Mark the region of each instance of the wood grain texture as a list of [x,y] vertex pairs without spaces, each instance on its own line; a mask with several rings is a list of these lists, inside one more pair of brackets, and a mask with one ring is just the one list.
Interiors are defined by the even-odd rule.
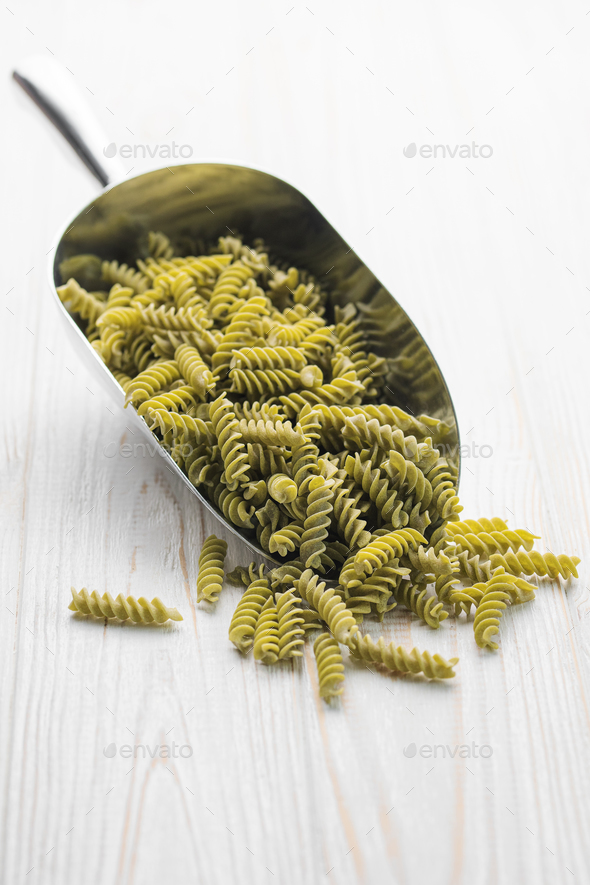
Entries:
[[[314,2],[310,7],[280,3],[208,5],[104,2],[98,11],[61,0],[49,6],[36,0],[3,9],[2,244],[2,533],[0,537],[0,756],[1,882],[12,883],[292,883],[477,885],[590,881],[587,835],[590,819],[588,678],[590,669],[588,352],[590,299],[588,129],[583,90],[590,68],[586,49],[590,18],[579,4],[401,5]],[[406,307],[439,358],[456,403],[465,451],[460,492],[467,517],[499,515],[542,536],[546,548],[583,557],[578,581],[542,581],[534,603],[506,612],[496,655],[475,647],[471,626],[450,618],[435,632],[400,611],[370,633],[461,659],[452,685],[382,674],[347,659],[345,695],[332,707],[320,702],[311,646],[301,661],[267,668],[239,655],[227,640],[227,628],[240,591],[228,586],[216,606],[196,606],[196,567],[202,541],[213,530],[229,541],[228,567],[251,561],[248,551],[205,512],[157,458],[138,448],[122,411],[113,408],[73,356],[45,286],[46,255],[57,227],[95,194],[93,181],[8,76],[24,54],[50,51],[69,68],[115,143],[190,143],[196,157],[228,157],[273,171],[305,191]],[[70,586],[161,597],[184,612],[184,622],[154,629],[86,621],[67,610]],[[403,146],[472,142],[493,146],[491,159],[405,158]],[[406,758],[403,747],[470,746],[470,757]],[[173,742],[192,754],[165,759],[156,748]],[[130,760],[119,753],[123,745],[149,747]],[[473,758],[473,743],[492,749]]]

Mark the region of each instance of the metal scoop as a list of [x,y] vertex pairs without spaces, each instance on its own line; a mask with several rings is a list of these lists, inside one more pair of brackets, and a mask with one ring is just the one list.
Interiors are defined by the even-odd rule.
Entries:
[[[293,266],[306,269],[335,293],[332,300],[342,307],[349,303],[362,304],[371,351],[392,361],[382,401],[402,408],[416,416],[423,413],[444,421],[450,428],[444,440],[445,456],[459,469],[460,451],[454,407],[444,378],[427,344],[400,305],[326,219],[300,191],[284,181],[262,170],[224,162],[198,162],[181,164],[127,177],[116,161],[102,159],[107,142],[85,102],[64,71],[52,60],[37,56],[21,64],[12,75],[61,132],[105,190],[59,231],[49,263],[49,282],[51,293],[80,357],[119,406],[124,404],[124,392],[57,296],[56,287],[63,282],[58,267],[64,259],[79,253],[92,253],[106,259],[134,264],[148,231],[163,231],[171,238],[216,241],[218,237],[237,230],[248,244],[261,237],[270,251]],[[234,526],[194,487],[165,449],[157,446],[169,468],[211,512],[256,553],[276,562],[250,538]],[[131,410],[134,422],[151,441],[155,439],[147,424]]]

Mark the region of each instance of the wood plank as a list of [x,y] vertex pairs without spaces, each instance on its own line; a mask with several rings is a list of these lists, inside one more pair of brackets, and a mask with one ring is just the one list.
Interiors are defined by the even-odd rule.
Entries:
[[[157,4],[106,3],[92,20],[71,5],[33,3],[4,12],[2,96],[8,134],[0,142],[4,176],[2,234],[2,490],[0,653],[1,881],[35,883],[268,882],[525,883],[587,881],[590,778],[584,750],[589,738],[588,456],[587,364],[589,291],[587,127],[581,90],[588,74],[585,9],[497,5],[483,9],[370,6],[321,2],[308,7],[262,3],[252,9],[184,6],[165,16]],[[229,540],[228,566],[250,562],[249,550],[207,514],[156,457],[138,447],[123,411],[114,409],[73,354],[45,287],[45,262],[55,229],[96,193],[93,182],[7,77],[17,60],[47,47],[69,69],[116,143],[190,143],[196,157],[228,156],[282,175],[308,194],[404,305],[433,348],[455,399],[464,447],[461,494],[466,516],[499,515],[542,536],[546,548],[583,557],[579,581],[541,581],[535,602],[506,612],[497,654],[476,648],[471,623],[449,618],[436,633],[401,611],[366,630],[397,642],[461,657],[454,684],[432,685],[346,660],[346,692],[330,707],[319,700],[312,648],[302,660],[269,669],[237,654],[226,635],[240,590],[226,586],[217,606],[195,605],[199,547],[211,531]],[[147,630],[81,619],[67,610],[71,586],[160,597],[183,612],[184,622]],[[471,142],[494,145],[490,160],[405,158],[402,147]],[[138,169],[160,165],[139,159]]]

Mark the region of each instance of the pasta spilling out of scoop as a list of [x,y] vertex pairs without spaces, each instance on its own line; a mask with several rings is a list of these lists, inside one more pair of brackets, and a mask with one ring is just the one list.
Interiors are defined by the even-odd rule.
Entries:
[[[226,519],[282,564],[271,571],[251,563],[224,576],[246,587],[230,624],[229,637],[240,651],[269,666],[300,657],[308,634],[322,630],[314,643],[320,696],[328,700],[342,693],[344,676],[343,645],[357,661],[432,679],[451,679],[457,659],[403,648],[359,631],[363,619],[381,621],[397,607],[407,610],[435,630],[448,618],[474,614],[474,638],[481,648],[495,649],[501,618],[508,606],[533,600],[537,588],[522,576],[576,578],[579,558],[533,550],[536,537],[527,530],[513,530],[500,518],[461,521],[453,445],[457,429],[437,416],[415,415],[387,402],[393,388],[428,386],[432,363],[427,347],[392,337],[393,358],[374,352],[386,317],[376,304],[347,302],[306,271],[272,262],[262,240],[247,246],[236,236],[223,237],[205,254],[179,256],[167,236],[150,233],[145,254],[132,266],[87,255],[71,256],[59,265],[64,283],[57,292],[123,390],[127,407],[135,408],[192,483]],[[82,593],[76,594],[70,608],[99,616],[160,621],[181,616],[159,603]],[[226,543],[211,535],[201,550],[196,600],[216,603],[223,584]]]

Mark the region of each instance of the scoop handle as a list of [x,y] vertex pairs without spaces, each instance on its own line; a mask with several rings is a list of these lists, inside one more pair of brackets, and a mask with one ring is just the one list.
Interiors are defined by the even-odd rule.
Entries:
[[73,76],[53,59],[42,56],[33,56],[20,63],[13,72],[13,77],[16,81],[45,114],[69,143],[82,161],[104,187],[111,183],[124,177],[124,171],[116,158],[110,159],[106,164],[101,157],[108,142],[101,127],[81,92],[73,81]]

